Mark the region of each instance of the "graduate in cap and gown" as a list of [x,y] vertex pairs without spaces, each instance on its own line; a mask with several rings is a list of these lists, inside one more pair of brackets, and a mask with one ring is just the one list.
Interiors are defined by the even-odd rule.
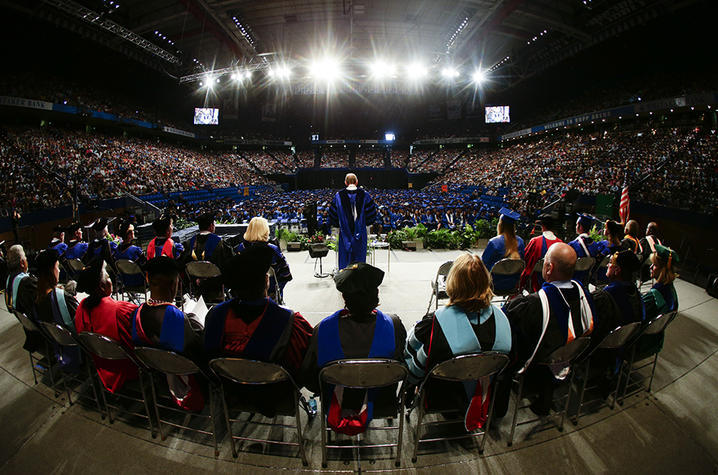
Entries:
[[67,227],[67,234],[71,237],[64,255],[64,259],[82,259],[88,251],[88,244],[83,241],[82,225],[76,221]]
[[[501,208],[499,211],[500,215],[497,227],[497,235],[489,241],[481,257],[486,268],[490,271],[497,262],[503,259],[524,259],[524,242],[522,238],[516,235],[516,223],[520,218],[520,214],[507,208]],[[493,284],[495,290],[505,290],[514,288],[519,277],[509,276],[494,276]]]
[[[175,259],[160,255],[148,261],[145,266],[150,289],[150,299],[136,309],[131,316],[131,327],[133,343],[137,346],[151,346],[179,353],[202,366],[204,361],[202,336],[195,329],[187,316],[173,302],[178,289],[181,266]],[[174,402],[180,407],[187,410],[198,411],[204,407],[204,397],[195,376],[168,376],[167,379]],[[197,330],[201,328],[197,323]]]
[[[585,214],[579,214],[576,223],[576,229],[577,237],[568,243],[573,248],[576,253],[578,258],[587,257],[598,258],[601,250],[601,245],[593,240],[589,235],[594,219],[593,217]],[[579,281],[588,286],[588,279],[590,276],[590,270],[586,271],[578,272],[574,275],[574,279]]]
[[[246,250],[230,259],[224,274],[225,284],[230,288],[233,298],[213,307],[207,315],[205,322],[204,343],[206,355],[210,358],[221,357],[240,357],[279,364],[296,378],[307,349],[312,330],[311,326],[299,313],[275,303],[267,294],[269,283],[268,273],[272,259],[272,250],[265,246],[250,246]],[[279,388],[265,387],[233,387],[231,394],[241,400],[244,406],[271,417],[279,411],[283,413],[286,408],[277,406],[286,399],[288,388],[282,382]]]
[[[186,263],[193,261],[208,261],[215,264],[221,271],[233,254],[232,248],[222,240],[222,238],[215,233],[215,212],[209,212],[201,215],[197,220],[199,227],[199,233],[192,237],[186,244],[183,258]],[[224,290],[221,276],[217,277],[205,279],[198,279],[197,285],[200,293],[206,301],[217,301],[224,300]]]
[[59,257],[63,257],[63,256],[69,246],[64,242],[65,230],[65,226],[59,225],[54,227],[53,232],[53,237],[48,246],[48,249],[53,249],[57,252]]
[[108,230],[108,225],[114,218],[109,219],[105,217],[101,217],[92,223],[90,227],[94,232],[96,237],[89,243],[87,252],[83,260],[89,262],[94,259],[100,258],[109,263],[114,261],[113,257],[118,247],[118,244]]
[[537,221],[541,226],[542,234],[531,239],[526,247],[525,251],[524,260],[526,264],[521,276],[520,287],[522,289],[526,288],[531,291],[535,292],[539,290],[542,283],[542,281],[533,271],[537,262],[545,256],[549,248],[554,244],[564,242],[552,232],[555,221],[549,214],[542,214]]
[[355,174],[349,173],[345,178],[346,188],[336,193],[332,201],[329,212],[329,218],[332,226],[339,229],[339,239],[337,243],[339,268],[342,269],[354,262],[365,262],[367,247],[367,227],[374,223],[376,216],[376,207],[370,195],[362,188],[358,188],[358,180]]
[[148,244],[146,252],[147,259],[151,259],[162,255],[175,259],[179,259],[184,250],[184,248],[180,242],[176,242],[172,239],[173,227],[173,221],[172,217],[166,216],[162,216],[154,221],[152,225],[154,231],[156,235]]
[[[407,332],[398,316],[385,314],[377,308],[379,303],[378,288],[384,278],[384,271],[360,261],[342,269],[334,277],[336,287],[342,294],[345,304],[344,308],[325,318],[315,327],[309,348],[302,367],[303,381],[307,388],[317,393],[319,389],[318,375],[321,368],[334,361],[347,358],[387,358],[402,361]],[[338,387],[329,388],[322,401],[331,401],[327,410],[329,427],[338,432],[353,435],[363,432],[372,418],[376,407],[378,417],[395,413],[396,387],[367,391]]]

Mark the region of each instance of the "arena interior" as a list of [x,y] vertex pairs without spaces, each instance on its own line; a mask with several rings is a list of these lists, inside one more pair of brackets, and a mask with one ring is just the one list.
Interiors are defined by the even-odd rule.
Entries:
[[[718,469],[718,356],[718,213],[718,59],[714,45],[718,5],[709,0],[0,0],[2,51],[0,89],[0,279],[4,297],[0,310],[0,471],[7,473],[388,472],[457,473],[715,473]],[[485,310],[461,310],[464,326],[478,332],[471,352],[452,343],[445,316],[460,307],[461,288]],[[180,314],[177,332],[160,316],[155,339],[147,315],[159,304]],[[357,318],[357,296],[371,295],[378,288],[379,309]],[[254,304],[257,284],[264,307],[256,320],[230,319]],[[268,307],[291,314],[288,328],[267,325]],[[380,323],[393,322],[391,352],[380,353]],[[273,349],[252,354],[261,333],[280,338]],[[583,297],[574,307],[553,282],[567,283]],[[437,408],[441,386],[464,402]],[[458,282],[465,262],[483,279]],[[555,310],[550,287],[566,302],[567,316]],[[564,332],[547,357],[554,321]],[[399,379],[363,391],[393,370]],[[334,341],[319,329],[339,320]],[[319,374],[335,387],[320,397]],[[446,365],[437,361],[440,343],[449,347]],[[488,341],[482,312],[492,308]],[[205,324],[227,309],[219,328]],[[498,345],[504,320],[510,344]],[[91,309],[108,308],[100,325]],[[231,330],[243,339],[228,351]],[[216,331],[223,351],[212,349]],[[348,350],[367,341],[372,349]],[[365,259],[371,268],[346,263]],[[502,362],[491,374],[487,361]]]

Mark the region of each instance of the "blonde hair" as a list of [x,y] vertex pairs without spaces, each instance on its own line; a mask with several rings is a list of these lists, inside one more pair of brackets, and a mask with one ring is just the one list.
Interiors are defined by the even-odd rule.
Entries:
[[662,258],[656,253],[652,253],[650,257],[651,262],[658,270],[658,274],[656,280],[660,283],[665,285],[669,284],[673,282],[677,276],[673,268],[672,262],[669,267],[667,260]]
[[345,184],[348,185],[357,185],[358,181],[357,176],[353,173],[348,173],[345,177]]
[[243,236],[245,241],[252,242],[268,242],[270,230],[269,228],[268,221],[262,217],[253,217],[251,220],[246,231]]
[[491,276],[478,255],[464,254],[455,260],[447,277],[446,286],[446,291],[449,296],[449,306],[456,305],[466,312],[477,312],[489,306],[493,297]]
[[503,258],[514,258],[519,257],[518,250],[518,243],[515,232],[515,226],[513,221],[505,220],[502,215],[499,219],[497,226],[497,235],[504,235],[505,251]]

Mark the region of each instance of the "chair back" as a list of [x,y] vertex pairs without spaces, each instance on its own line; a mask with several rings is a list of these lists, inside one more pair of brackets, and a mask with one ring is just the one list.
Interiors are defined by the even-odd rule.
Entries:
[[219,277],[221,276],[221,272],[219,268],[214,264],[208,261],[192,261],[187,263],[186,270],[189,275],[194,278],[205,279]]
[[585,272],[591,270],[595,264],[595,258],[591,257],[581,257],[577,259],[575,266],[575,272]]
[[322,368],[319,375],[320,382],[347,387],[347,388],[366,389],[386,387],[405,380],[407,373],[406,367],[396,360],[384,359],[348,359],[338,360]]
[[66,261],[68,266],[70,270],[74,273],[81,272],[84,267],[84,266],[83,262],[79,259],[70,259]]
[[278,280],[274,268],[270,267],[268,271],[269,278],[271,287],[271,283],[274,283],[274,291],[273,300],[278,303],[282,304],[282,295]]
[[149,368],[165,374],[180,376],[196,374],[201,372],[198,366],[193,362],[187,358],[174,352],[157,348],[147,347],[135,347],[134,353],[138,360],[144,365]]
[[495,263],[491,270],[490,269],[491,274],[503,276],[508,275],[517,275],[521,274],[525,267],[525,262],[520,259],[502,259]]
[[80,332],[76,337],[78,342],[90,353],[98,357],[109,360],[121,360],[132,359],[129,355],[119,343],[111,338],[97,333],[89,332]]
[[323,243],[315,243],[309,245],[309,254],[311,258],[322,258],[327,256],[329,249],[327,245]]
[[440,363],[434,366],[429,373],[428,377],[449,381],[459,382],[464,381],[475,381],[483,377],[492,376],[499,373],[508,365],[509,361],[508,355],[496,352],[484,352],[484,353],[461,355]]
[[542,272],[544,262],[544,258],[542,258],[538,260],[536,264],[535,264],[532,272],[541,274]]
[[665,314],[659,315],[649,322],[645,329],[644,328],[643,334],[657,334],[663,331],[667,326],[671,322],[675,316],[677,312],[670,312]]
[[219,358],[211,360],[209,366],[216,375],[236,383],[246,385],[266,385],[291,380],[289,373],[282,367],[276,364],[253,360],[240,358],[231,358]]
[[58,324],[46,322],[41,322],[41,325],[45,331],[52,339],[56,343],[62,346],[73,347],[78,346],[78,344],[69,330]]
[[579,337],[552,352],[545,360],[536,362],[537,364],[546,365],[557,365],[568,364],[580,357],[583,352],[587,349],[590,343],[590,338],[586,337]]
[[597,348],[606,349],[615,349],[623,347],[640,329],[642,323],[638,322],[634,322],[616,328],[609,333],[602,341]]
[[126,276],[135,275],[144,275],[139,265],[133,261],[125,259],[121,259],[116,261],[115,263],[118,273]]
[[17,319],[18,319],[25,330],[32,332],[32,331],[39,332],[40,330],[36,324],[26,315],[20,311],[14,310],[13,312]]
[[447,276],[450,270],[453,265],[453,261],[446,261],[440,266],[437,272],[437,280],[439,276]]

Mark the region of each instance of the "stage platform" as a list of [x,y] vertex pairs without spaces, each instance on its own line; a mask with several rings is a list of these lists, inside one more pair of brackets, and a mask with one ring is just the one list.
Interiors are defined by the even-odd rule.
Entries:
[[[327,471],[400,471],[449,474],[454,473],[715,473],[718,468],[718,412],[715,408],[718,384],[718,301],[707,295],[704,290],[680,280],[676,282],[681,310],[667,332],[665,347],[659,359],[652,396],[644,393],[628,398],[623,407],[605,408],[583,417],[577,427],[567,421],[563,433],[554,428],[539,432],[530,432],[530,426],[519,427],[512,448],[506,446],[511,417],[504,417],[488,438],[484,457],[480,457],[473,442],[430,444],[419,451],[418,461],[411,463],[415,413],[406,426],[401,468],[395,470],[392,449],[362,451],[360,456],[331,452]],[[211,445],[176,433],[165,440],[153,439],[141,424],[102,421],[97,412],[80,404],[68,406],[63,394],[58,398],[42,383],[34,386],[27,355],[22,349],[23,333],[18,321],[5,311],[3,300],[0,316],[0,427],[0,470],[4,473],[164,473],[237,472],[268,473],[322,470],[321,463],[319,420],[302,418],[308,440],[309,467],[303,468],[296,450],[279,450],[256,444],[244,445],[237,459],[233,459],[227,437],[222,443],[219,457],[215,460]],[[399,315],[408,329],[425,314],[430,295],[430,283],[441,263],[455,258],[463,251],[392,251],[391,268],[380,288],[381,310]],[[286,254],[294,279],[285,289],[286,305],[302,313],[313,325],[343,306],[332,280],[314,278],[314,262],[306,251]],[[377,266],[386,270],[386,252],[381,250],[376,258]],[[324,270],[335,267],[332,252],[324,261]],[[294,439],[294,431],[289,430],[284,437]]]

